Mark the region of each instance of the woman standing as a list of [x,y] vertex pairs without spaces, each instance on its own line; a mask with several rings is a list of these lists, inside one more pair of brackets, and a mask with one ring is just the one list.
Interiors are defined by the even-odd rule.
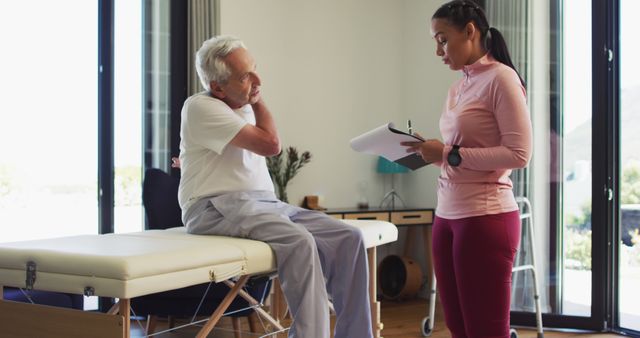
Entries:
[[443,5],[432,15],[431,32],[436,44],[436,53],[451,70],[461,71],[463,77],[451,86],[440,121],[440,128],[443,142],[434,139],[419,143],[407,142],[408,152],[417,152],[427,161],[440,166],[437,209],[433,227],[433,260],[446,322],[453,337],[508,337],[512,265],[520,238],[520,219],[509,176],[512,169],[526,167],[531,156],[532,133],[523,81],[513,66],[504,38],[498,30],[489,26],[484,11],[475,2],[456,0]]

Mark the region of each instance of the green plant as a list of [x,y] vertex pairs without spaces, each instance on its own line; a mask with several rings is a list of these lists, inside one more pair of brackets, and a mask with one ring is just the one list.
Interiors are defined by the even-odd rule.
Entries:
[[118,206],[125,206],[140,205],[141,201],[140,201],[142,181],[141,168],[140,166],[124,166],[124,167],[115,167],[114,185],[117,192],[115,204]]
[[[288,197],[286,192],[286,188],[289,182],[298,172],[301,168],[311,160],[311,155],[307,150],[300,155],[295,147],[290,146],[276,155],[271,157],[267,157],[267,166],[272,179],[276,188],[276,193],[279,199],[284,202],[288,202]],[[283,158],[286,152],[286,163]]]
[[640,204],[640,164],[632,160],[623,170],[622,181],[620,185],[620,204]]
[[636,229],[630,232],[632,239],[632,247],[621,246],[622,250],[621,252],[624,257],[623,260],[629,267],[640,268],[640,229]]
[[591,208],[592,202],[590,197],[588,200],[583,203],[580,209],[580,214],[569,214],[565,215],[564,224],[569,228],[582,231],[591,229],[591,221],[592,213]]
[[564,233],[565,243],[565,260],[571,260],[579,264],[575,268],[579,270],[591,270],[591,256],[592,234],[591,230],[579,230],[569,229]]

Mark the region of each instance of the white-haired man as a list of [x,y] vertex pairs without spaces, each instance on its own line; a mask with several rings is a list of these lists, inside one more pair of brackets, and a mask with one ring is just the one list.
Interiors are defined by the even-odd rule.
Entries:
[[181,176],[179,199],[183,214],[183,220],[190,233],[231,236],[254,239],[268,243],[275,252],[282,289],[293,317],[289,337],[330,338],[329,310],[327,300],[330,293],[337,315],[335,330],[335,338],[372,338],[368,290],[367,258],[361,231],[320,212],[308,210],[281,202],[275,197],[273,184],[266,165],[265,156],[274,156],[282,150],[273,117],[260,95],[261,80],[256,72],[255,61],[242,42],[235,37],[221,36],[206,40],[196,54],[196,69],[205,90],[186,99],[182,112],[180,155]]

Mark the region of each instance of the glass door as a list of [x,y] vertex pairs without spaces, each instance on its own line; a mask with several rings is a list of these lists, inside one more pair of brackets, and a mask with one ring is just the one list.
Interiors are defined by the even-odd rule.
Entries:
[[636,26],[637,13],[640,13],[640,2],[636,0],[620,0],[620,54],[619,58],[620,80],[620,145],[619,220],[619,231],[620,237],[618,259],[618,310],[619,326],[623,329],[629,329],[640,333],[640,293],[637,288],[640,284],[640,134],[640,71],[637,64],[640,59],[640,46],[637,42]]
[[[534,135],[534,153],[530,165],[529,194],[534,218],[535,243],[525,236],[521,240],[518,265],[530,264],[534,255],[536,259],[537,282],[527,273],[514,274],[511,310],[511,324],[516,325],[536,326],[534,282],[538,283],[543,325],[547,327],[598,330],[606,328],[603,279],[606,261],[601,253],[606,242],[605,233],[610,221],[604,216],[608,209],[602,189],[603,171],[602,151],[607,145],[602,134],[607,126],[600,120],[610,112],[602,109],[599,101],[606,95],[595,95],[607,89],[607,82],[601,81],[603,74],[596,74],[595,69],[607,70],[607,66],[601,66],[602,44],[598,42],[603,32],[593,27],[602,27],[606,13],[599,7],[602,2],[587,0],[538,0],[529,2],[527,19],[514,23],[516,31],[527,30],[531,41],[521,55],[526,58],[527,90]],[[510,16],[516,2],[487,0],[487,4],[494,2],[502,4],[495,14],[489,13],[493,25],[500,14]],[[496,26],[503,31],[509,30]]]
[[0,55],[0,86],[3,91],[0,103],[0,141],[2,152],[0,159],[0,241],[4,242],[84,234],[98,233],[97,170],[97,99],[98,19],[98,2],[81,0],[40,1],[0,1],[0,31],[3,51]]
[[591,34],[584,34],[591,31],[592,19],[590,1],[564,1],[562,32],[563,36],[562,57],[562,82],[561,86],[562,100],[562,110],[560,114],[559,123],[556,127],[559,132],[558,156],[557,160],[561,163],[562,201],[557,210],[561,213],[562,231],[558,233],[562,240],[560,279],[561,283],[558,288],[557,311],[564,315],[582,316],[587,317],[591,316],[592,294],[592,147],[592,64],[591,60],[592,42]]
[[143,1],[115,0],[114,5],[114,151],[114,233],[140,231],[144,229],[144,218],[141,200],[142,190],[142,171],[143,149],[142,145],[143,93],[143,50],[145,34],[143,32]]

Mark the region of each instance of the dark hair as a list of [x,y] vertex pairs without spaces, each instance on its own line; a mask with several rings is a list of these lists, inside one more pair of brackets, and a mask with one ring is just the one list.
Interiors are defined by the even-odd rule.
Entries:
[[474,22],[481,35],[481,39],[485,47],[496,60],[515,70],[523,86],[526,86],[524,81],[513,64],[503,35],[495,27],[490,27],[484,11],[478,4],[470,0],[455,0],[444,4],[433,14],[432,19],[445,19],[452,25],[461,30],[470,22]]

